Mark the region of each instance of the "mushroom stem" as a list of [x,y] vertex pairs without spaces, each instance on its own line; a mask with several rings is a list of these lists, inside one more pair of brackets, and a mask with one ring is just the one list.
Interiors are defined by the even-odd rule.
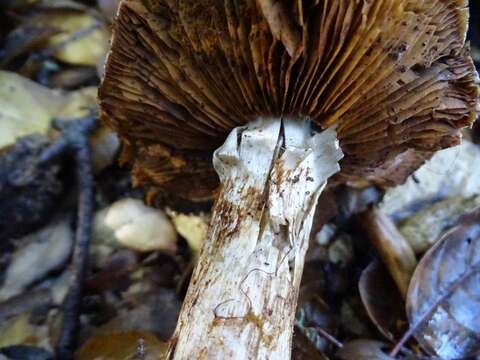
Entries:
[[338,163],[342,156],[334,130],[330,129],[312,136],[309,120],[261,119],[244,127],[233,129],[225,143],[215,152],[213,162],[223,187],[214,208],[209,231],[191,281],[170,346],[168,359],[290,359],[292,336],[298,292],[316,204],[328,178],[340,169]]

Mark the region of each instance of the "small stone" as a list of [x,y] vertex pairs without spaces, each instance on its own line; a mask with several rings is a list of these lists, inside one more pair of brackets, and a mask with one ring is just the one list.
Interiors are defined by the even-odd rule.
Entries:
[[95,243],[103,243],[126,247],[141,252],[158,251],[175,252],[177,235],[174,227],[163,211],[146,206],[142,201],[130,198],[126,198],[116,202],[95,214],[93,235]]

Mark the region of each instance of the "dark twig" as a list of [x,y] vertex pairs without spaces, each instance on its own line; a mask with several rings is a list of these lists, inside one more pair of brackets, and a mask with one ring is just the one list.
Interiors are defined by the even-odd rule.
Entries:
[[56,349],[57,358],[68,360],[73,358],[73,353],[76,343],[76,337],[78,328],[80,304],[83,290],[83,283],[87,271],[89,242],[90,243],[94,202],[93,175],[91,161],[91,153],[89,145],[88,136],[96,125],[96,114],[91,114],[81,119],[69,121],[56,121],[54,125],[62,134],[61,138],[42,154],[41,159],[43,163],[47,163],[53,159],[68,152],[72,153],[76,164],[76,175],[79,193],[75,249],[73,254],[72,273],[72,284],[63,304],[64,312],[62,328]]
[[315,327],[314,329],[323,337],[330,342],[335,346],[339,348],[343,348],[343,344],[327,331],[320,327]]

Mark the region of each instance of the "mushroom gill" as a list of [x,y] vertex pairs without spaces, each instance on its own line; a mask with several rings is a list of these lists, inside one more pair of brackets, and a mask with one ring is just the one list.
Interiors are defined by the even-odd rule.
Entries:
[[[107,62],[105,78],[100,91],[103,119],[119,133],[125,146],[124,158],[133,168],[137,182],[169,191],[177,191],[178,185],[171,180],[189,170],[208,181],[197,194],[191,188],[186,197],[203,198],[215,189],[217,181],[209,160],[212,151],[220,145],[232,128],[246,124],[261,116],[308,116],[321,130],[335,125],[345,158],[341,162],[341,173],[335,177],[335,182],[391,184],[400,183],[427,158],[432,151],[458,144],[461,138],[460,129],[471,125],[474,120],[478,92],[475,82],[477,76],[465,40],[468,18],[468,0],[317,0],[313,1],[233,0],[143,0],[123,0],[115,26],[111,52]],[[401,160],[404,172],[389,172]],[[175,165],[172,155],[181,160]]]

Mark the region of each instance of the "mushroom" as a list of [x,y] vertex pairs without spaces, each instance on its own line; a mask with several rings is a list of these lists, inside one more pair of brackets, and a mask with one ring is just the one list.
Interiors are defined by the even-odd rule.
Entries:
[[209,231],[192,278],[170,346],[168,358],[181,359],[288,359],[290,354],[297,296],[316,203],[330,176],[330,184],[347,183],[353,185],[400,183],[438,149],[459,144],[461,137],[460,129],[472,125],[478,96],[476,74],[465,42],[468,14],[468,0],[329,0],[311,1],[245,0],[122,0],[117,16],[110,53],[100,91],[102,118],[119,133],[123,144],[123,161],[131,165],[136,183],[150,187],[154,196],[171,193],[188,200],[201,201],[217,195]]

